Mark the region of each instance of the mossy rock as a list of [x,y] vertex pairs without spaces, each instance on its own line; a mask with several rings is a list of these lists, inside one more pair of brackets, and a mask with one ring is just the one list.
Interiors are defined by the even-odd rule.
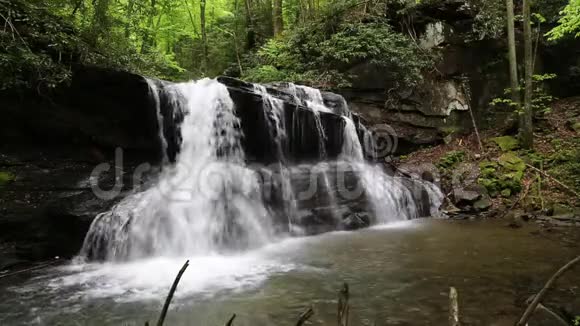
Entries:
[[518,148],[519,144],[518,140],[514,137],[510,136],[500,136],[502,137],[497,137],[490,139],[494,142],[499,146],[502,151],[511,151]]
[[4,171],[0,171],[0,187],[2,187],[14,181],[15,180],[15,176],[12,173]]
[[575,132],[580,133],[580,121],[578,121],[572,124],[572,128]]
[[510,171],[519,172],[523,173],[525,171],[526,165],[524,161],[519,157],[512,152],[507,152],[509,153],[505,153],[499,157],[499,164],[504,168]]
[[504,154],[500,157],[498,162],[484,161],[479,164],[480,170],[480,176],[478,179],[478,183],[486,188],[490,196],[493,197],[500,195],[507,198],[522,190],[522,181],[526,166],[524,161],[512,152],[509,152]]

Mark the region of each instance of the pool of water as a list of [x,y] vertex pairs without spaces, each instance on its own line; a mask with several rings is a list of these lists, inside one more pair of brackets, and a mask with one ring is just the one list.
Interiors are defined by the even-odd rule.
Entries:
[[[540,288],[553,272],[580,252],[579,245],[565,245],[546,236],[532,224],[516,230],[509,228],[501,221],[455,221],[430,219],[397,223],[354,232],[336,232],[310,237],[285,239],[255,251],[227,256],[157,258],[123,264],[68,264],[39,271],[25,280],[10,278],[0,279],[0,325],[143,325],[145,321],[155,322],[172,281],[185,260],[190,259],[190,265],[180,282],[165,325],[223,325],[234,312],[237,316],[234,325],[294,325],[301,312],[311,304],[316,314],[310,319],[311,325],[336,325],[337,292],[343,282],[349,283],[351,295],[351,325],[446,325],[448,316],[448,291],[450,286],[456,287],[459,293],[460,312],[465,325],[510,325],[522,310],[522,301]],[[565,274],[548,298],[546,304],[580,314],[580,271]]]

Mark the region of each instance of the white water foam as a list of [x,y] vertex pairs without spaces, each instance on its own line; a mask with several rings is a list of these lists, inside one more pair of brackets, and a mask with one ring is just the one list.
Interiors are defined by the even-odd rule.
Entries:
[[200,81],[172,85],[169,95],[177,101],[184,101],[181,106],[185,115],[181,128],[182,139],[181,149],[175,165],[165,167],[157,185],[143,192],[127,196],[110,211],[97,216],[93,222],[85,240],[81,255],[92,258],[120,261],[149,257],[195,256],[215,253],[225,250],[242,250],[267,244],[272,236],[271,219],[262,202],[260,188],[256,174],[244,165],[244,155],[240,142],[241,134],[233,103],[225,86],[214,80],[205,79]]

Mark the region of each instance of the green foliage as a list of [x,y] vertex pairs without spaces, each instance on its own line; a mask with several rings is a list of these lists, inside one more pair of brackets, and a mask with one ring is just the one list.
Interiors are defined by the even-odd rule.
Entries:
[[69,15],[73,10],[68,7],[72,2],[62,0],[53,2],[48,6],[41,2],[17,0],[8,2],[3,0],[0,3],[0,21],[8,27],[0,31],[0,68],[4,72],[0,77],[0,89],[18,88],[25,87],[40,90],[44,88],[53,88],[70,79],[72,66],[80,64],[109,67],[165,78],[178,74],[182,69],[176,65],[171,55],[164,54],[158,51],[138,49],[120,26],[115,25],[117,15],[113,14],[111,7],[113,3],[106,0],[92,1],[93,6],[76,9],[84,16]]
[[505,1],[499,0],[471,0],[469,2],[477,12],[474,21],[473,31],[475,35],[475,39],[479,40],[487,38],[497,38],[503,35],[506,23],[505,24],[506,18]]
[[457,164],[457,163],[462,162],[465,158],[465,152],[463,151],[450,151],[440,158],[439,162],[437,164],[438,167],[443,169],[447,169],[451,168]]
[[573,321],[573,325],[576,326],[580,326],[580,316],[576,316]]
[[386,20],[377,18],[364,22],[350,22],[343,15],[344,6],[331,6],[325,14],[313,21],[287,31],[278,38],[272,39],[266,43],[248,60],[250,67],[242,76],[245,80],[263,82],[286,80],[292,80],[319,86],[346,86],[353,76],[349,74],[349,70],[359,64],[370,64],[378,69],[383,68],[391,74],[388,78],[398,81],[401,86],[411,86],[421,80],[421,70],[429,65],[429,59],[417,52],[417,47],[407,37],[391,28]]
[[[543,115],[552,111],[550,105],[556,98],[549,94],[544,86],[544,82],[556,78],[557,74],[543,74],[541,75],[532,75],[533,83],[534,81],[532,92],[532,109],[535,115]],[[504,96],[495,98],[489,104],[494,107],[501,107],[499,106],[509,107],[514,109],[517,107],[517,103],[513,102],[510,97],[511,89],[504,89]],[[521,86],[519,89],[520,94],[524,89],[524,82],[523,80],[519,82]],[[514,111],[519,114],[523,112],[523,108],[520,107],[520,111]]]
[[580,192],[580,139],[575,139],[571,142],[554,141],[553,144],[555,151],[551,154],[544,158],[545,166],[552,176]]
[[547,33],[546,34],[550,40],[557,40],[562,38],[567,35],[574,35],[574,37],[580,37],[580,0],[570,0],[570,2],[560,13],[561,17],[558,22],[560,24],[554,28]]

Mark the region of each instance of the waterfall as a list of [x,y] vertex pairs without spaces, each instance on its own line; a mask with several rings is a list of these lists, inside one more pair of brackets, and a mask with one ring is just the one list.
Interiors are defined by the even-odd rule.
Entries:
[[359,141],[356,128],[351,118],[347,117],[343,117],[345,124],[343,134],[343,143],[341,157],[344,159],[352,159],[358,161],[363,161],[363,150]]
[[162,164],[167,164],[169,161],[167,150],[168,150],[168,143],[165,137],[164,132],[164,120],[163,116],[161,112],[161,108],[159,95],[159,91],[155,83],[152,80],[145,78],[149,88],[149,92],[154,101],[157,120],[158,130],[158,134],[161,145],[162,155]]
[[286,163],[285,150],[284,146],[287,141],[287,136],[284,109],[284,102],[280,99],[274,97],[269,94],[265,86],[258,84],[253,84],[255,92],[262,96],[262,105],[271,136],[275,143],[279,161],[278,165],[279,175],[281,186],[284,209],[288,222],[288,230],[293,231],[295,227],[293,222],[297,216],[296,198],[291,183],[291,177],[289,169],[283,164]]
[[[93,222],[86,236],[80,256],[87,258],[114,261],[129,261],[145,257],[194,256],[243,250],[261,246],[273,240],[280,229],[273,223],[286,220],[290,233],[299,232],[301,227],[328,225],[337,228],[344,227],[345,219],[355,213],[370,211],[375,218],[368,222],[379,223],[418,217],[423,206],[417,204],[428,194],[431,214],[436,212],[442,197],[438,189],[429,182],[388,175],[380,165],[372,165],[365,160],[375,149],[371,133],[359,123],[355,123],[346,103],[338,97],[328,102],[341,110],[342,143],[336,141],[336,134],[329,130],[334,144],[342,144],[338,162],[329,161],[325,150],[326,138],[321,117],[337,123],[336,116],[330,116],[332,109],[325,106],[321,91],[309,87],[292,85],[295,97],[299,93],[314,118],[314,122],[300,118],[294,111],[292,124],[285,120],[287,108],[282,100],[271,95],[264,86],[254,85],[254,93],[261,96],[266,132],[259,137],[268,137],[277,154],[275,165],[249,168],[242,143],[243,129],[235,108],[227,87],[215,80],[204,79],[180,84],[158,84],[149,80],[150,95],[155,105],[164,165],[153,186],[141,191],[137,190],[124,198],[109,211],[99,214]],[[290,135],[302,138],[305,128],[316,128],[320,162],[310,162],[296,169],[288,147]],[[341,191],[354,185],[363,191],[358,195],[348,197]],[[176,153],[174,164],[168,158],[168,140]],[[172,119],[175,130],[164,130],[164,119]],[[266,196],[266,183],[272,186],[270,196]],[[261,178],[265,176],[271,177],[270,181]]]
[[317,112],[327,112],[332,113],[332,110],[325,106],[322,94],[319,89],[314,88],[302,85],[295,85],[295,90],[301,90],[304,94],[304,98],[308,107],[312,109]]
[[165,166],[156,185],[142,192],[132,194],[126,197],[109,211],[98,215],[93,222],[83,244],[81,256],[119,261],[136,259],[141,257],[206,255],[213,252],[236,250],[259,246],[269,241],[273,233],[269,214],[264,206],[256,173],[245,166],[241,140],[240,122],[235,114],[234,105],[225,86],[214,80],[204,79],[199,81],[171,85],[165,91],[172,101],[179,102],[185,117],[180,129],[182,140],[175,164]]
[[[417,206],[412,191],[409,186],[404,184],[402,178],[386,174],[380,166],[376,165],[374,166],[365,161],[362,147],[354,123],[351,118],[347,116],[342,116],[345,122],[345,126],[343,132],[343,143],[342,152],[340,158],[348,162],[360,177],[365,194],[369,199],[376,219],[375,223],[386,223],[398,220],[413,219],[419,216]],[[430,213],[433,214],[441,204],[442,195],[438,188],[432,184],[421,180],[415,180],[419,186],[418,191],[427,191],[430,203]],[[371,136],[365,128],[365,138]],[[369,144],[373,144],[371,140],[366,140]]]

